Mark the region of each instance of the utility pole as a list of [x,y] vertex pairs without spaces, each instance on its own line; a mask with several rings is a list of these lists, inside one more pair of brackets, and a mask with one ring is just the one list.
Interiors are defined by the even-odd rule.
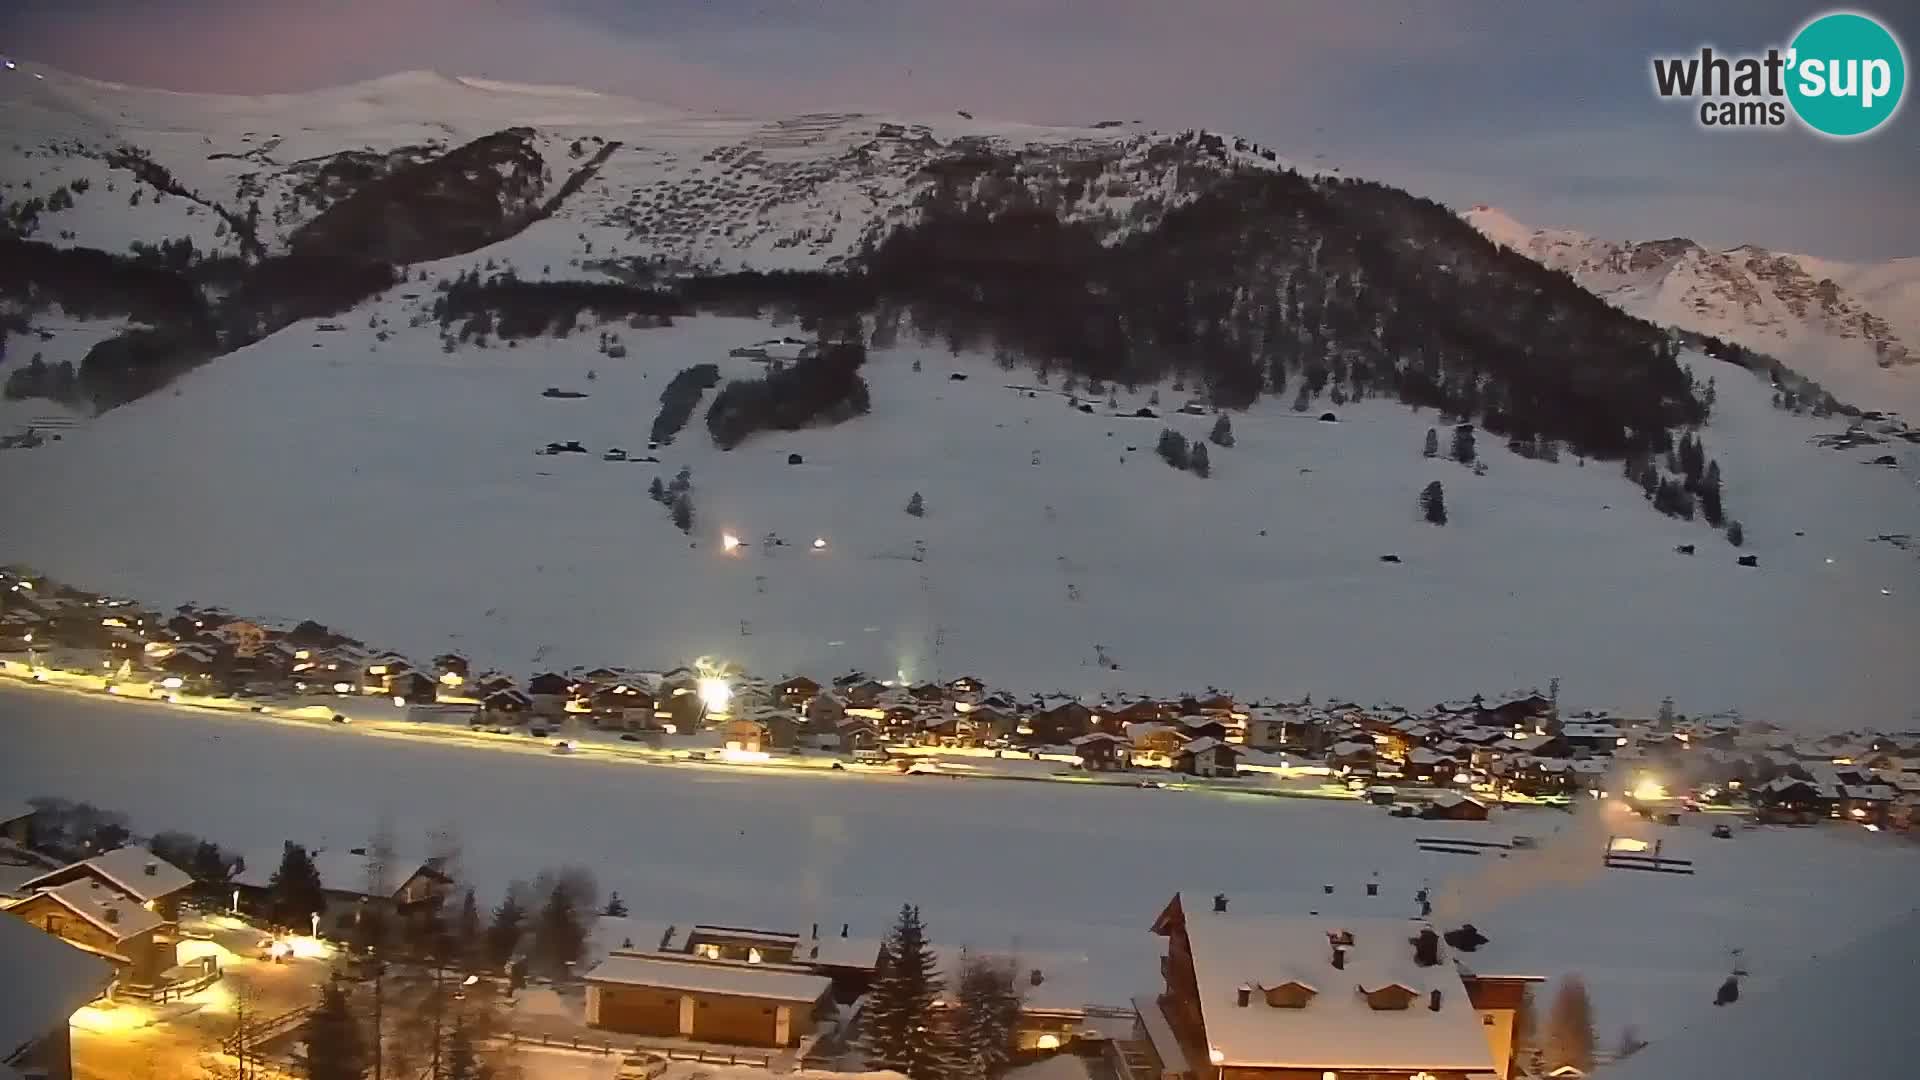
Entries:
[[383,1010],[383,988],[384,962],[380,960],[376,956],[373,961],[373,1006],[372,1015],[373,1025],[372,1038],[373,1064],[373,1080],[383,1080],[383,1061],[384,1055],[382,1014]]

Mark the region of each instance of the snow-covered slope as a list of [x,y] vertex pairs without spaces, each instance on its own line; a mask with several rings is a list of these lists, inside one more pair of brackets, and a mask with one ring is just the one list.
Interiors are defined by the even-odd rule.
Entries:
[[1582,285],[1637,317],[1718,337],[1776,357],[1818,381],[1842,399],[1860,407],[1920,414],[1920,259],[1909,258],[1874,264],[1855,264],[1744,246],[1715,252],[1682,237],[1633,243],[1607,240],[1568,230],[1536,229],[1495,208],[1477,205],[1462,216],[1489,238],[1571,275]]
[[[1232,417],[1236,446],[1214,447],[1211,479],[1172,470],[1152,453],[1163,425],[1204,439],[1214,417],[1133,418],[1152,386],[1081,414],[1060,394],[977,355],[909,345],[872,353],[872,415],[832,428],[759,436],[732,452],[717,451],[696,418],[658,464],[601,461],[609,447],[642,455],[661,388],[683,366],[712,361],[730,378],[758,372],[728,349],[793,330],[746,319],[697,318],[646,331],[615,325],[628,356],[603,356],[592,333],[444,353],[434,324],[407,325],[432,295],[407,285],[335,329],[302,323],[184,377],[171,389],[101,416],[54,446],[0,455],[0,486],[24,512],[0,519],[0,552],[76,582],[169,603],[197,599],[280,620],[313,618],[424,657],[450,647],[515,671],[541,662],[670,664],[704,654],[737,658],[757,672],[872,670],[924,675],[977,671],[1009,686],[1089,692],[1228,686],[1244,694],[1331,695],[1424,702],[1561,677],[1569,699],[1651,711],[1664,694],[1701,711],[1729,706],[1811,728],[1904,722],[1920,692],[1910,644],[1920,638],[1920,560],[1871,536],[1920,533],[1919,450],[1899,443],[1839,452],[1807,444],[1831,426],[1769,408],[1766,385],[1719,364],[1720,404],[1705,439],[1729,465],[1726,498],[1761,566],[1747,569],[1715,531],[1652,514],[1615,464],[1530,461],[1483,440],[1488,475],[1420,455],[1432,417],[1380,400],[1339,407],[1336,424],[1268,400]],[[697,525],[684,537],[645,491],[684,465],[692,469]],[[1443,482],[1452,523],[1440,529],[1417,519],[1415,497],[1430,479]],[[534,456],[537,446],[580,440],[590,455]],[[1860,464],[1893,448],[1904,471]],[[555,384],[591,394],[571,401],[541,397]],[[748,541],[735,556],[719,551],[723,531]],[[924,519],[903,512],[914,491],[925,495]],[[1160,386],[1163,414],[1187,398]]]
[[[244,217],[257,202],[259,230],[268,250],[370,177],[506,128],[530,128],[548,169],[549,192],[601,149],[613,146],[591,180],[556,209],[554,233],[567,241],[544,252],[543,264],[573,268],[613,254],[659,256],[696,265],[766,269],[816,268],[849,255],[873,232],[908,216],[928,162],[977,140],[982,147],[1042,147],[1066,164],[1094,151],[1135,148],[1117,167],[1082,179],[1086,191],[1073,213],[1125,216],[1140,199],[1171,196],[1169,169],[1148,159],[1157,138],[1127,126],[1047,127],[973,120],[836,113],[765,117],[696,114],[576,88],[524,86],[414,71],[310,93],[248,97],[175,93],[104,83],[49,70],[33,80],[25,66],[0,78],[0,133],[14,150],[0,164],[0,200],[15,204],[68,187],[72,208],[41,210],[35,239],[122,251],[131,243],[190,237],[202,251],[240,250],[213,207]],[[158,192],[138,180],[118,154],[130,147],[164,168],[191,197]],[[1280,164],[1243,148],[1234,153],[1250,162]]]

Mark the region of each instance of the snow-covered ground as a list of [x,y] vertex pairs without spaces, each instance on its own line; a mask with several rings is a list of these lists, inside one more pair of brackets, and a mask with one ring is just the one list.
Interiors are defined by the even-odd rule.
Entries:
[[[1766,386],[1719,364],[1719,409],[1704,441],[1726,470],[1728,512],[1746,522],[1752,570],[1710,529],[1654,515],[1613,464],[1526,461],[1483,437],[1488,476],[1419,453],[1432,417],[1384,401],[1337,407],[1338,424],[1269,401],[1233,418],[1237,446],[1214,449],[1210,480],[1168,469],[1151,451],[1164,424],[1204,439],[1212,416],[1148,419],[1074,412],[1061,395],[979,358],[905,344],[869,359],[873,414],[836,428],[761,435],[730,453],[713,448],[699,412],[658,464],[601,461],[611,446],[642,456],[661,387],[685,365],[715,361],[730,378],[759,370],[727,349],[792,331],[751,320],[696,318],[659,330],[616,329],[630,354],[617,360],[595,352],[595,334],[444,354],[432,329],[405,325],[432,293],[412,282],[334,331],[304,323],[189,374],[170,390],[99,417],[55,446],[0,454],[0,488],[21,511],[0,518],[0,553],[75,583],[162,603],[207,602],[272,620],[314,619],[421,658],[449,648],[518,673],[543,664],[673,665],[703,654],[736,659],[758,675],[863,669],[918,677],[971,672],[1020,690],[1171,692],[1217,684],[1244,695],[1333,696],[1416,705],[1560,677],[1566,701],[1651,713],[1666,694],[1690,712],[1731,708],[1807,729],[1904,725],[1920,693],[1910,645],[1920,638],[1920,559],[1872,536],[1920,533],[1920,454],[1905,444],[1832,452],[1806,442],[1834,426],[1769,409]],[[697,526],[684,537],[645,490],[691,466]],[[1443,481],[1452,523],[1438,529],[1417,520],[1415,496],[1431,478]],[[535,456],[538,446],[579,439],[590,455]],[[1860,463],[1884,449],[1904,455],[1900,471]],[[591,394],[571,401],[539,396],[555,384]],[[394,337],[374,342],[368,314],[378,312]],[[1148,402],[1145,389],[1118,397],[1123,414]],[[929,508],[924,519],[903,512],[916,490]],[[726,531],[747,542],[732,557],[720,550]],[[1161,386],[1162,414],[1186,398]]]
[[[299,730],[238,717],[164,714],[129,704],[0,690],[0,721],[9,731],[9,752],[0,762],[0,792],[10,798],[52,793],[126,810],[141,831],[183,827],[241,851],[269,848],[285,839],[338,845],[363,841],[383,813],[401,824],[403,847],[450,823],[461,834],[465,872],[489,903],[509,881],[561,863],[591,866],[604,890],[618,890],[638,923],[765,925],[878,937],[903,900],[921,904],[936,943],[1018,952],[1101,1003],[1156,988],[1158,940],[1146,928],[1173,892],[1230,894],[1235,911],[1274,912],[1367,905],[1361,885],[1380,874],[1382,915],[1410,914],[1413,888],[1433,884],[1440,918],[1473,920],[1490,939],[1482,964],[1554,977],[1577,972],[1590,984],[1605,1045],[1628,1023],[1653,1040],[1713,1013],[1712,997],[1737,946],[1753,972],[1747,992],[1760,994],[1813,954],[1867,933],[1908,911],[1920,886],[1920,863],[1909,841],[1849,828],[1739,830],[1733,840],[1710,840],[1703,824],[1655,830],[1672,854],[1697,860],[1694,877],[1601,870],[1598,854],[1611,825],[1550,811],[1508,811],[1487,826],[1397,820],[1362,804],[1030,783],[956,783],[933,777],[853,780],[823,775],[612,765],[581,759],[501,754],[443,744],[372,743],[336,729]],[[1541,852],[1502,859],[1421,853],[1414,838],[1454,831],[1495,839],[1523,833],[1542,838]]]

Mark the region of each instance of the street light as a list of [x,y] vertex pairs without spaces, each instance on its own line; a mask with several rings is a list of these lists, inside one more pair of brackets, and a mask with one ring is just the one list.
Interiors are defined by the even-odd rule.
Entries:
[[311,936],[318,938],[318,927],[320,916],[318,912],[310,913]]

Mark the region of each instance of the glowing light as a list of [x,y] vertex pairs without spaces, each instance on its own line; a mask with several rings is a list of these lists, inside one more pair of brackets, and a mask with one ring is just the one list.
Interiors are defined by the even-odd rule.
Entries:
[[1456,784],[1471,784],[1472,778],[1470,774],[1463,772],[1454,774],[1453,781]]
[[444,685],[451,687],[457,687],[463,684],[463,678],[459,673],[450,671],[441,675],[439,681]]
[[170,689],[179,689],[184,685],[182,677],[174,676],[163,679],[161,683],[163,688]]
[[1616,746],[1627,746],[1629,741],[1627,737],[1622,736],[1616,738]]
[[405,698],[401,696],[393,696],[392,701],[393,705],[397,708],[405,707],[407,703]]
[[725,680],[717,677],[705,677],[698,681],[698,693],[702,702],[710,712],[720,713],[726,711],[732,695],[731,687]]
[[828,542],[822,537],[817,537],[812,543],[813,550],[821,550],[826,548]]
[[350,692],[353,688],[351,684],[346,682],[335,682],[332,688],[335,693],[345,694]]
[[661,729],[668,735],[677,734],[677,725],[673,723],[664,723]]
[[1866,817],[1867,813],[1866,809],[1862,807],[1855,807],[1850,810],[1850,815],[1856,819],[1860,819]]
[[1667,791],[1663,785],[1651,778],[1641,778],[1632,791],[1632,796],[1635,800],[1644,802],[1660,800],[1667,796]]
[[1217,1048],[1209,1048],[1209,1058],[1212,1063],[1217,1064],[1225,1063],[1225,1054]]
[[730,533],[727,533],[722,535],[722,542],[723,550],[728,553],[732,553],[742,546],[742,541],[736,536]]
[[8,59],[5,63],[5,68],[10,71],[17,69],[17,62]]
[[772,758],[769,753],[762,751],[750,751],[730,746],[720,751],[719,755],[722,760],[733,763],[755,763],[768,761]]
[[1059,1049],[1060,1041],[1057,1035],[1050,1033],[1043,1033],[1037,1037],[1035,1045],[1037,1049],[1048,1050]]
[[956,712],[964,714],[972,711],[974,707],[972,704],[965,702],[956,702],[954,706]]

